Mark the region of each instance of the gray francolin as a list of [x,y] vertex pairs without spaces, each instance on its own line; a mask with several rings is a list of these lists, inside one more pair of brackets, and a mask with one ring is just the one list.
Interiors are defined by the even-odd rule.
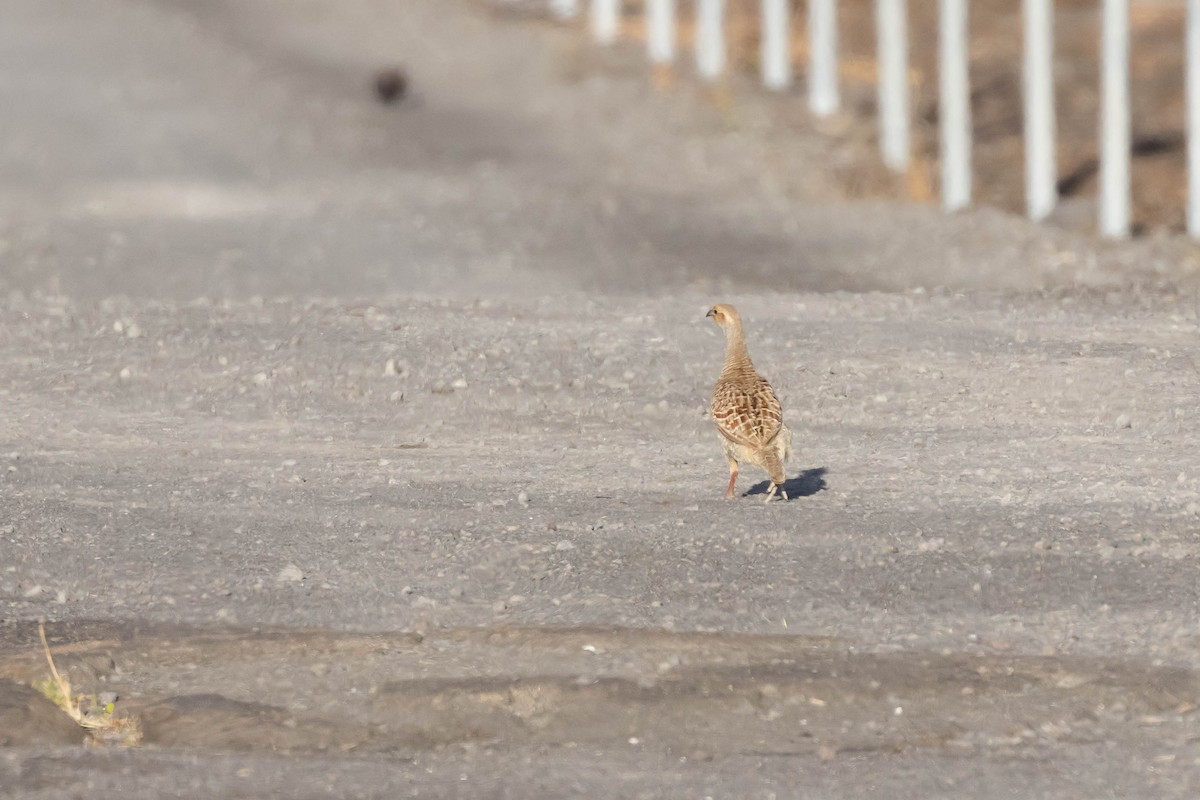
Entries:
[[785,500],[788,496],[781,486],[785,480],[785,463],[791,456],[791,433],[783,421],[782,407],[769,382],[757,373],[746,348],[740,315],[732,305],[720,304],[712,307],[707,314],[724,330],[726,345],[723,369],[714,387],[711,410],[729,465],[730,475],[726,498],[733,498],[740,462],[747,462],[763,468],[772,484],[766,498],[769,503],[778,489]]

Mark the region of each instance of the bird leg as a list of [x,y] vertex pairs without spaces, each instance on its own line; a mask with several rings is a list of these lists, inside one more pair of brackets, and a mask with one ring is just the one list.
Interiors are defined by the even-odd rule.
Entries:
[[730,475],[728,487],[725,496],[726,499],[732,499],[734,496],[735,486],[738,475],[738,463],[731,459],[729,461]]
[[770,484],[770,488],[766,500],[767,503],[771,502],[775,495],[777,490],[785,502],[790,499],[782,484],[771,481]]

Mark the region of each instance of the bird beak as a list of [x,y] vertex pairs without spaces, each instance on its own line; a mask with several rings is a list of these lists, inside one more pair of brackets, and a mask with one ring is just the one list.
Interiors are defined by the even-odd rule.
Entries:
[[714,311],[713,309],[709,309],[706,315],[706,318],[714,316]]

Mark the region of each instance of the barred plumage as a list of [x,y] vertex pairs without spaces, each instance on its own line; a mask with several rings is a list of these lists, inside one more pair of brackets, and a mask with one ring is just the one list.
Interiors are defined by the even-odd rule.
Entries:
[[786,478],[785,464],[791,455],[791,433],[783,421],[782,407],[769,382],[757,373],[746,348],[740,316],[734,307],[722,304],[715,306],[707,313],[725,332],[726,346],[724,366],[714,388],[711,410],[729,465],[730,477],[726,498],[733,497],[740,462],[747,462],[763,468],[772,482],[767,497],[768,503],[778,490],[786,500],[788,494],[781,488]]

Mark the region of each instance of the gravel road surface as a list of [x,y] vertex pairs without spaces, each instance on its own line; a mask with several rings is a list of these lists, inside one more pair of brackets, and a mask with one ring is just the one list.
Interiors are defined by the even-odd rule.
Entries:
[[[983,210],[946,218],[927,208],[842,202],[830,173],[839,145],[812,129],[797,98],[770,98],[735,80],[733,102],[712,104],[684,70],[668,92],[648,83],[635,50],[594,53],[578,30],[497,6],[445,0],[111,0],[1,0],[0,10],[0,664],[0,797],[983,798],[1195,797],[1200,788],[1200,500],[1196,261],[1190,245],[1170,239],[1108,244]],[[727,470],[706,407],[724,343],[704,312],[716,301],[738,305],[757,366],[774,382],[797,440],[784,502],[762,504],[763,477],[746,469],[738,499],[723,501]],[[61,672],[84,694],[116,693],[115,712],[139,720],[144,744],[81,746],[81,730],[27,687],[47,679],[37,622],[42,619]],[[389,107],[372,96],[373,74],[395,64],[409,72],[410,93]]]

